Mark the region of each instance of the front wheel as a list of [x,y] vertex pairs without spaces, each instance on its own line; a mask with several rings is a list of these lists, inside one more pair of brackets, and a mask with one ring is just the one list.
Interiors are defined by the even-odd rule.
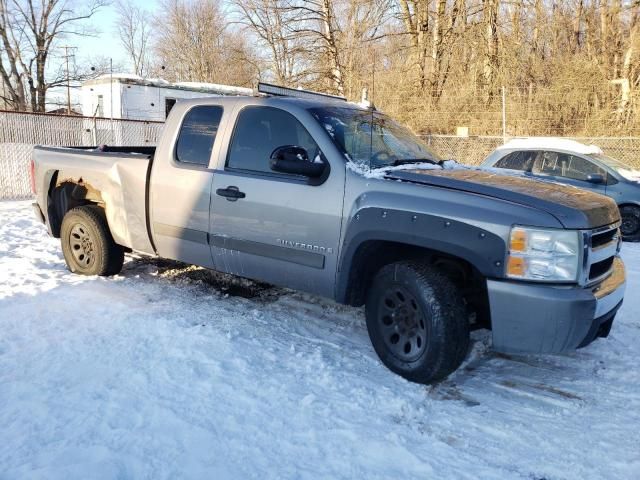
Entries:
[[622,221],[620,228],[623,240],[633,242],[640,241],[640,208],[635,206],[628,206],[620,207],[620,213]]
[[122,268],[124,259],[124,251],[123,247],[115,243],[110,231],[103,209],[94,205],[87,205],[74,208],[67,212],[63,219],[61,229],[61,243],[66,264],[71,272],[86,275],[110,276],[120,272]]
[[463,299],[457,287],[445,276],[432,267],[415,262],[404,261],[387,265],[376,274],[367,295],[365,310],[368,331],[374,348],[383,363],[392,371],[411,381],[425,384],[443,379],[458,368],[466,356],[469,345],[469,326]]

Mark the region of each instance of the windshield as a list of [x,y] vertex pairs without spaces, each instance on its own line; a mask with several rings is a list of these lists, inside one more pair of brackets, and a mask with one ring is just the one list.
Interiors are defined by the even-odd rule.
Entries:
[[611,168],[615,171],[620,175],[628,180],[635,181],[635,182],[640,181],[640,171],[618,160],[603,154],[594,154],[590,156],[599,161],[603,164]]
[[616,170],[621,170],[619,169],[628,170],[632,170],[633,168],[629,166],[618,160],[603,154],[592,154],[591,156],[602,163]]
[[441,159],[429,149],[421,140],[407,129],[383,114],[354,108],[339,107],[309,108],[310,112],[329,134],[348,159],[361,166],[376,168],[423,162],[437,163]]

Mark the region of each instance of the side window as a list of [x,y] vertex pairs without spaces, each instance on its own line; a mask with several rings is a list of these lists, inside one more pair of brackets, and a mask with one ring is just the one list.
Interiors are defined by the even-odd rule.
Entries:
[[309,159],[313,161],[321,154],[319,148],[311,136],[300,122],[290,113],[274,107],[246,107],[239,113],[229,151],[227,162],[227,168],[273,173],[270,167],[270,155],[276,148],[288,145],[292,145],[302,147],[307,151]]
[[535,159],[538,152],[534,151],[516,151],[507,155],[498,161],[495,165],[496,168],[501,168],[515,170],[526,171],[530,172],[534,164]]
[[223,111],[222,107],[216,106],[197,106],[188,111],[183,121],[179,134],[176,147],[176,158],[178,162],[195,165],[208,166],[213,146],[222,115]]
[[596,174],[600,174],[606,179],[606,172],[602,169],[590,161],[581,157],[571,155],[561,154],[560,156],[560,160],[562,167],[562,176],[568,178],[586,181],[589,175]]
[[539,160],[538,165],[536,173],[540,173],[545,175],[556,176],[562,176],[562,165],[560,161],[559,154],[556,152],[544,151]]

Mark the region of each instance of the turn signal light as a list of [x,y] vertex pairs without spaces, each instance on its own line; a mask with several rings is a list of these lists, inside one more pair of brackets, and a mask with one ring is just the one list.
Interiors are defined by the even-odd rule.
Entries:
[[523,277],[525,274],[525,259],[521,257],[509,257],[507,267],[507,275],[514,277]]
[[527,235],[525,231],[520,229],[514,228],[511,233],[510,240],[510,252],[524,252],[527,248]]

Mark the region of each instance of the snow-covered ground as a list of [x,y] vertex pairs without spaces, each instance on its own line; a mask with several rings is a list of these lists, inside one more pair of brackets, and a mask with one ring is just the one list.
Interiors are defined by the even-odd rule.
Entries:
[[628,296],[609,337],[567,357],[506,357],[490,353],[488,335],[478,334],[465,368],[434,388],[411,384],[386,370],[379,362],[368,340],[361,310],[343,307],[322,299],[244,282],[234,283],[199,269],[169,262],[130,258],[120,276],[108,279],[73,276],[65,269],[58,241],[47,237],[44,228],[35,222],[27,202],[0,202],[0,479],[346,478],[513,479],[638,479],[640,471],[640,245],[625,244],[623,253],[629,272]]

